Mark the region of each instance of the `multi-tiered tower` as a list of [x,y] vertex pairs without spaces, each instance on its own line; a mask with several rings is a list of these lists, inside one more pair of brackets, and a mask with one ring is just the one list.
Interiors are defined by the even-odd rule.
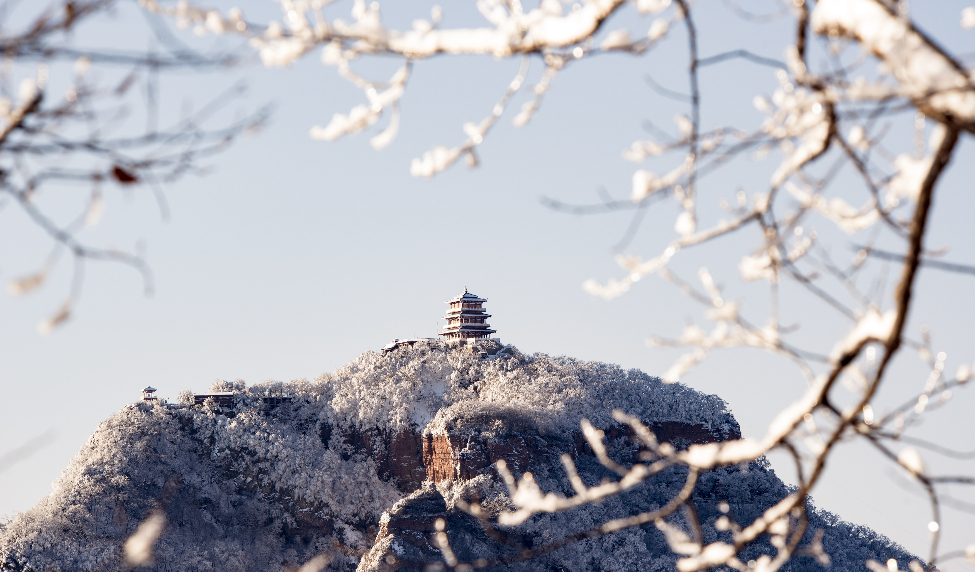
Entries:
[[487,300],[467,292],[465,287],[465,292],[447,302],[449,306],[447,314],[444,318],[448,323],[439,334],[444,340],[477,339],[488,338],[492,334],[496,333],[486,321],[490,316],[482,306]]

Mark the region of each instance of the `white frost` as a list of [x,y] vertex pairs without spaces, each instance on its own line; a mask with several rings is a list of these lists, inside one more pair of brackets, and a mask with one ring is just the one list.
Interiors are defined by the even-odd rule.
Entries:
[[967,7],[962,10],[961,15],[961,19],[960,23],[961,27],[966,29],[975,28],[975,7]]
[[659,188],[659,177],[655,174],[645,170],[641,169],[634,172],[632,179],[632,183],[631,200],[635,203],[640,201]]
[[647,36],[651,41],[655,41],[663,37],[667,32],[669,28],[669,22],[662,18],[653,21],[648,31]]
[[635,203],[658,191],[668,188],[677,183],[687,170],[687,163],[685,162],[661,177],[652,172],[640,169],[633,173],[632,182],[631,200]]
[[656,156],[661,154],[664,150],[662,146],[652,141],[634,141],[629,150],[623,151],[623,157],[630,161],[637,162],[641,162],[648,156]]
[[612,50],[625,49],[629,48],[631,41],[630,36],[628,31],[624,29],[616,30],[609,33],[600,45],[601,48],[605,50]]
[[379,113],[364,105],[359,105],[352,108],[348,115],[338,113],[334,114],[329,124],[325,127],[315,126],[311,128],[310,135],[313,139],[331,141],[343,135],[360,131],[376,122],[379,117]]
[[773,266],[772,259],[767,250],[754,254],[743,257],[739,264],[739,270],[743,280],[747,281],[764,280],[774,280],[775,276],[775,270]]
[[644,14],[652,13],[653,14],[661,12],[671,5],[671,0],[636,0],[637,9]]
[[147,564],[151,561],[154,547],[166,524],[165,514],[160,510],[156,510],[140,524],[136,531],[127,540],[124,546],[124,553],[127,564],[133,568]]
[[896,310],[889,310],[882,315],[876,307],[870,307],[864,316],[862,316],[854,327],[833,349],[829,358],[834,361],[838,360],[841,356],[868,341],[873,340],[884,342],[890,337],[897,315]]
[[920,475],[924,473],[925,467],[921,457],[917,450],[912,447],[905,447],[897,456],[897,461],[914,475]]
[[908,21],[897,16],[873,0],[820,0],[816,5],[811,17],[812,27],[817,34],[853,38],[861,42],[864,48],[880,57],[900,84],[908,97],[925,102],[935,113],[950,115],[959,120],[975,121],[975,93],[971,90],[969,77],[954,67],[950,60],[940,53],[922,37],[910,29]]
[[[826,100],[823,94],[804,88],[795,88],[787,83],[775,91],[772,99],[773,111],[763,124],[762,130],[782,142],[781,146],[786,156],[771,178],[772,186],[779,186],[792,174],[818,155],[825,149],[830,133],[830,122],[825,106]],[[761,102],[755,100],[756,107],[764,107]],[[792,143],[791,139],[798,139],[798,146]]]
[[685,210],[679,214],[675,222],[675,231],[683,237],[687,237],[693,234],[696,230],[696,222],[693,211]]
[[735,555],[736,551],[734,546],[723,542],[715,542],[706,546],[699,555],[678,560],[676,569],[680,572],[687,572],[715,567],[724,564]]
[[[933,154],[917,159],[905,154],[901,154],[894,160],[894,165],[898,170],[897,174],[890,180],[886,197],[888,206],[896,206],[904,198],[914,201],[919,197],[922,185],[933,164],[934,158]],[[940,146],[945,133],[943,126],[939,124],[933,129],[929,141],[929,148],[935,149]]]
[[865,131],[862,126],[857,125],[851,128],[848,134],[848,142],[854,147],[864,152],[869,146],[869,142],[867,139]]
[[448,149],[443,146],[438,146],[427,152],[420,158],[414,158],[411,163],[411,175],[419,177],[430,177],[442,171],[456,160],[460,155],[460,150],[456,148],[452,149]]
[[863,207],[857,209],[840,197],[835,197],[827,200],[818,192],[813,193],[798,187],[790,182],[786,182],[785,189],[801,203],[803,207],[816,210],[837,224],[844,231],[851,234],[870,227],[878,220],[880,215],[872,199]]

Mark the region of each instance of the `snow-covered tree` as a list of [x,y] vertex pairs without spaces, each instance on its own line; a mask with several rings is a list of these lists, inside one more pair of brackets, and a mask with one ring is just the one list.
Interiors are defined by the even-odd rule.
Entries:
[[235,393],[240,393],[246,391],[246,383],[242,380],[236,380],[231,381],[223,380],[218,380],[211,384],[210,391],[216,393],[230,392]]
[[195,401],[193,392],[189,390],[183,390],[178,393],[177,399],[177,403],[183,405],[193,405]]

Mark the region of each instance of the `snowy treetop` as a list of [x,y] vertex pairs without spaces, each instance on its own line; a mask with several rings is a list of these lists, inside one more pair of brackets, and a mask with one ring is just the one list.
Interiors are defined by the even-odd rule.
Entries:
[[612,409],[620,409],[649,422],[679,422],[704,425],[710,430],[725,435],[737,432],[738,427],[725,402],[716,396],[701,394],[681,384],[671,384],[637,370],[625,370],[615,365],[540,354],[524,355],[512,346],[484,343],[483,347],[496,355],[483,355],[481,346],[453,348],[442,342],[434,341],[401,348],[384,356],[373,352],[366,352],[332,374],[319,377],[313,385],[327,385],[316,390],[328,393],[331,406],[327,412],[334,424],[364,428],[377,427],[392,430],[414,427],[440,431],[448,420],[491,410],[533,420],[540,429],[560,432],[578,430],[580,420],[586,418],[599,428],[615,424],[611,416]]

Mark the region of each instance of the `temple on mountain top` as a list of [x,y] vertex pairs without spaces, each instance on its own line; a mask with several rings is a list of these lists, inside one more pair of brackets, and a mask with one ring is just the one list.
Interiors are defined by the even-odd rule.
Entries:
[[473,339],[488,338],[497,331],[491,329],[487,321],[490,316],[482,306],[487,300],[470,293],[465,288],[465,292],[446,302],[449,306],[447,314],[444,318],[448,323],[438,335],[446,340]]

